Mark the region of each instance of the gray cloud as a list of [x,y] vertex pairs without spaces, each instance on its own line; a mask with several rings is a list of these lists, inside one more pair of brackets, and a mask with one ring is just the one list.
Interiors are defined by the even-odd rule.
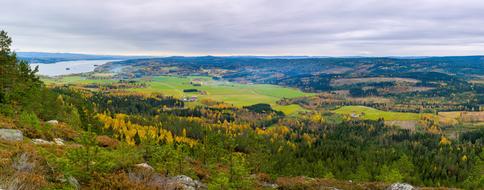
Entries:
[[0,5],[0,28],[8,31],[14,39],[14,48],[18,51],[76,52],[106,54],[203,55],[207,54],[218,55],[337,55],[459,55],[484,54],[484,23],[484,2],[480,0],[332,0],[161,0],[45,0],[38,1],[25,0],[1,0]]

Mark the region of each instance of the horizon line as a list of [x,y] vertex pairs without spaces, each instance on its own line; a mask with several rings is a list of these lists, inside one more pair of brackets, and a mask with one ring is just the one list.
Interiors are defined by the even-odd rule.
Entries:
[[282,55],[268,55],[246,54],[219,54],[221,55],[213,54],[200,54],[182,55],[178,54],[166,55],[144,54],[102,54],[96,53],[74,52],[65,52],[31,51],[14,51],[16,54],[21,53],[34,53],[57,54],[70,54],[92,56],[107,56],[130,57],[150,57],[154,58],[175,57],[296,57],[319,58],[377,58],[381,57],[383,58],[387,57],[390,58],[394,57],[396,58],[400,57],[407,58],[417,58],[440,57],[480,57],[484,56],[484,54],[476,54],[454,55]]

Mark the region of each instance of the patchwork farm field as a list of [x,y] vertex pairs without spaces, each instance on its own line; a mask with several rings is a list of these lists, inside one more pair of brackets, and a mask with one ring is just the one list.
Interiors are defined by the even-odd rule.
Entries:
[[366,78],[345,78],[333,80],[331,81],[331,85],[334,86],[339,86],[356,84],[361,83],[371,83],[390,82],[398,82],[415,83],[419,82],[419,80],[407,78],[391,77],[368,77]]
[[[142,79],[148,85],[143,88],[131,88],[126,90],[142,93],[161,93],[165,95],[172,96],[179,98],[196,96],[197,100],[192,104],[198,104],[200,100],[207,99],[224,102],[239,107],[251,105],[259,103],[265,103],[269,104],[275,109],[283,112],[288,115],[305,110],[298,105],[287,105],[283,106],[275,103],[282,98],[291,98],[303,96],[310,96],[314,94],[306,93],[297,89],[265,84],[242,84],[224,81],[220,81],[214,80],[210,77],[198,76],[189,76],[185,77],[173,76],[159,76],[156,77]],[[94,80],[79,76],[67,76],[57,79],[42,79],[48,84],[78,84],[82,85],[95,83],[100,84],[107,84],[117,82],[114,80]],[[188,89],[196,89],[198,92],[183,92]],[[194,85],[195,82],[201,85]]]
[[103,80],[89,79],[80,75],[70,75],[66,76],[63,76],[58,78],[56,77],[40,77],[40,78],[44,83],[48,85],[59,84],[89,84],[93,83],[104,84],[113,83],[117,81],[113,80],[108,80],[110,79]]
[[[424,114],[400,112],[384,111],[369,107],[363,106],[344,106],[332,111],[333,112],[338,114],[347,115],[351,117],[355,117],[363,119],[376,120],[382,117],[385,121],[385,124],[399,127],[405,129],[415,130],[422,115],[430,116],[437,119],[439,124],[446,126],[443,130],[445,134],[455,139],[457,134],[463,131],[469,131],[478,129],[484,127],[484,112],[439,112],[438,115],[427,113]],[[459,124],[459,120],[461,120],[461,127],[451,127]]]
[[395,112],[385,111],[380,110],[369,107],[363,106],[344,106],[342,107],[337,109],[332,112],[345,115],[351,115],[364,119],[376,120],[380,118],[382,118],[387,121],[410,121],[417,120],[420,118],[420,114],[414,113]]

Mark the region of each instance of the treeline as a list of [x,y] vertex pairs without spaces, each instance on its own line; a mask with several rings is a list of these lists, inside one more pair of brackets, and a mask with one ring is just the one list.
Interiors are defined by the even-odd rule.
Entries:
[[[158,114],[146,116],[142,113],[134,113],[122,108],[124,104],[112,104],[112,110],[117,110],[121,113],[129,113],[130,123],[137,126],[151,126],[155,129],[168,131],[175,136],[190,138],[197,141],[186,148],[186,156],[204,163],[199,166],[205,171],[215,172],[228,177],[235,174],[212,169],[227,158],[226,167],[237,167],[245,172],[244,176],[253,173],[265,173],[275,177],[282,176],[304,176],[362,181],[381,181],[390,182],[403,181],[418,185],[439,186],[477,187],[481,184],[477,167],[482,158],[482,144],[484,140],[479,132],[464,133],[460,139],[450,142],[440,135],[428,133],[414,133],[409,131],[385,127],[383,121],[356,121],[341,119],[334,120],[332,115],[315,113],[295,118],[280,118],[274,121],[274,115],[263,105],[248,107],[246,111],[235,108],[219,108],[201,107],[172,110],[159,110]],[[140,133],[140,128],[129,135],[133,140],[128,141],[138,146],[144,146],[145,133]],[[91,123],[99,134],[110,134],[103,124]],[[229,162],[236,154],[242,163],[236,166]],[[210,181],[214,179],[196,171],[192,171],[202,179]],[[183,171],[190,171],[194,166],[186,162]],[[155,165],[160,163],[149,159],[153,155],[146,155],[148,163]],[[148,99],[136,99],[146,105],[152,105]],[[229,180],[225,185],[235,187],[237,182]],[[155,144],[166,148],[166,142],[162,141]],[[184,140],[172,145],[176,147],[185,144]],[[268,125],[260,120],[272,123]],[[126,138],[128,134],[118,136]]]
[[184,108],[184,102],[178,99],[171,97],[167,97],[159,95],[152,97],[147,97],[136,95],[113,95],[105,94],[102,92],[98,92],[89,97],[87,101],[95,103],[100,112],[107,111],[111,113],[121,113],[139,115],[154,115],[158,113],[160,109],[173,108]]
[[61,121],[69,122],[72,120],[69,116],[76,117],[77,111],[75,107],[64,102],[62,98],[58,96],[58,94],[45,87],[45,85],[40,81],[38,76],[36,76],[37,68],[32,69],[26,61],[19,60],[14,52],[11,51],[10,46],[12,41],[5,31],[0,31],[0,114],[6,116],[13,117],[17,117],[21,115],[32,115],[43,120],[57,119]]

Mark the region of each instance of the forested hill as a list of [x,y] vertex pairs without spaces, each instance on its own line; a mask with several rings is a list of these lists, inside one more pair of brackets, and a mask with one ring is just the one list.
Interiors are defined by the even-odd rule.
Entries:
[[[376,58],[295,58],[291,59],[277,58],[237,57],[220,57],[206,56],[204,57],[174,57],[147,59],[135,59],[109,63],[98,67],[95,71],[102,72],[111,72],[116,71],[119,78],[138,78],[147,76],[170,75],[203,75],[226,80],[243,83],[263,83],[294,87],[309,92],[322,92],[330,90],[347,90],[355,85],[345,88],[336,87],[332,85],[337,79],[354,78],[388,77],[397,80],[403,78],[414,79],[418,81],[414,86],[432,88],[438,85],[452,86],[458,89],[468,91],[460,87],[469,87],[468,81],[476,79],[481,80],[484,76],[484,57],[480,56],[411,58],[392,58],[386,57]],[[387,83],[378,85],[388,85],[388,81],[383,81]],[[362,79],[365,83],[368,79]]]
[[136,59],[117,62],[102,66],[97,70],[110,70],[121,66],[132,68],[125,70],[137,76],[148,75],[158,75],[161,67],[174,67],[171,71],[180,74],[197,73],[206,74],[208,69],[221,69],[226,71],[218,74],[225,78],[236,80],[240,80],[244,77],[254,82],[262,82],[273,79],[278,79],[306,75],[335,74],[347,76],[379,76],[394,75],[398,73],[425,72],[438,72],[466,78],[484,74],[484,57],[480,56],[446,57],[412,58],[311,58],[290,59],[274,58],[238,57],[217,57],[208,56],[204,57],[174,57],[147,59]]
[[117,62],[110,65],[106,65],[104,68],[120,65],[125,66],[141,66],[158,67],[174,66],[189,69],[212,69],[216,68],[220,69],[250,71],[252,69],[257,69],[261,72],[266,70],[269,71],[279,72],[289,76],[297,74],[339,73],[353,73],[360,70],[362,74],[383,74],[399,72],[432,71],[441,72],[463,76],[471,74],[484,74],[484,56],[439,57],[417,58],[400,58],[378,57],[372,58],[368,57],[360,58],[301,58],[297,59],[275,58],[241,57],[220,57],[206,56],[204,57],[175,57],[144,59],[136,59]]

